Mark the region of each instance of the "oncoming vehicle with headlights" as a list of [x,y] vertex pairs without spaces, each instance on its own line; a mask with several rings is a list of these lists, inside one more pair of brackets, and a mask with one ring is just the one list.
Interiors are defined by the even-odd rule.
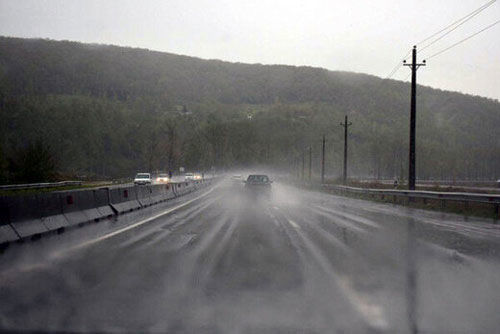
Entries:
[[169,175],[167,174],[165,174],[161,173],[163,174],[158,174],[155,181],[157,182],[155,183],[162,184],[169,183],[170,181]]
[[134,184],[137,185],[150,185],[152,184],[152,180],[151,175],[150,173],[137,173],[134,179]]
[[241,185],[241,183],[243,180],[242,175],[236,174],[238,175],[232,175],[230,179],[233,184],[236,184]]
[[239,174],[235,174],[230,177],[229,184],[232,188],[237,188],[235,189],[242,188],[242,182],[243,180],[242,175]]

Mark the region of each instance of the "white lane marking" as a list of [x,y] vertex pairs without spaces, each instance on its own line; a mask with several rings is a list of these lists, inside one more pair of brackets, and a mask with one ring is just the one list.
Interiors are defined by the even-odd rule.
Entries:
[[292,220],[287,218],[287,220],[291,226],[297,229],[300,229],[300,226]]
[[317,210],[329,213],[330,214],[344,219],[348,219],[358,223],[361,224],[376,228],[380,228],[379,224],[375,222],[365,218],[358,214],[359,215],[355,215],[345,212],[347,211],[337,211],[333,209],[325,207],[318,205],[313,205]]
[[272,213],[270,209],[267,209],[266,211],[267,215],[271,217],[274,224],[278,227],[280,227],[281,226],[278,220],[277,219]]
[[[363,317],[373,327],[383,330],[388,329],[388,323],[382,306],[369,300],[368,296],[363,295],[355,290],[350,282],[347,278],[340,275],[335,271],[327,257],[312,241],[309,237],[306,236],[302,230],[297,234],[302,240],[302,242],[308,249],[312,256],[323,269],[326,272],[333,278],[349,302]],[[290,225],[300,227],[288,217],[285,213],[281,212],[281,214]],[[343,244],[339,244],[345,252],[352,252]],[[334,237],[333,241],[339,242]]]
[[[283,213],[282,212],[281,208],[277,206],[273,206],[273,208],[281,213],[285,219],[290,225],[296,229],[300,229],[300,227],[296,222],[292,220]],[[276,219],[274,215],[271,214],[271,215],[278,223],[279,224],[278,220]]]
[[[331,243],[334,244],[341,249],[347,254],[353,253],[351,249],[347,247],[347,245],[332,234],[328,232],[323,228],[319,226],[314,228],[318,229],[318,228],[322,231],[321,235],[325,238]],[[288,224],[295,228],[300,234],[303,239],[306,239],[310,240],[304,235],[304,232],[298,224],[293,221],[284,211],[279,208],[277,208],[280,215],[286,220]]]
[[80,249],[107,239],[111,238],[116,235],[120,234],[127,231],[144,224],[182,208],[204,197],[210,193],[215,189],[213,188],[204,194],[181,204],[172,208],[170,208],[160,213],[118,230],[112,232],[103,236],[90,240],[86,241],[82,243],[69,248],[69,251]]
[[[268,208],[266,211],[267,215],[271,217],[273,222],[278,228],[282,227],[282,225],[275,215],[272,213],[271,208]],[[279,208],[275,206],[273,206],[274,209],[279,210]]]
[[337,274],[337,282],[343,290],[345,295],[349,300],[354,307],[365,317],[373,327],[384,330],[384,329],[388,329],[388,323],[384,314],[384,309],[379,305],[370,301],[364,296],[358,293],[352,286],[351,282],[347,278]]

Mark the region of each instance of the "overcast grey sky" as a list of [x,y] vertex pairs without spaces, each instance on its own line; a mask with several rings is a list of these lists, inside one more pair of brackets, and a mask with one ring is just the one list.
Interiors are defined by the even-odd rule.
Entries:
[[[338,70],[361,72],[385,77],[414,44],[484,4],[488,0],[344,0],[273,1],[205,0],[102,0],[0,0],[0,35],[22,37],[36,37],[138,47],[205,58],[250,63],[306,65]],[[427,67],[419,70],[419,83],[442,89],[458,91],[500,99],[500,23],[494,27],[428,62]],[[500,19],[500,5],[496,3],[422,53],[419,57],[432,54]],[[404,66],[393,77],[402,80],[407,77],[409,69]]]

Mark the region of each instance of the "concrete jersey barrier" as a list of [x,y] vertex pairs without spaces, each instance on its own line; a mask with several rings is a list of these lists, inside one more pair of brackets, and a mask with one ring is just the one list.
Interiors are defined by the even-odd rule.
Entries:
[[95,205],[97,209],[100,213],[102,218],[110,218],[115,215],[115,214],[110,205],[109,190],[108,188],[99,188],[101,189],[97,189],[93,190],[94,194],[94,199]]
[[14,241],[19,240],[19,236],[12,226],[10,224],[8,214],[8,209],[7,202],[5,197],[0,197],[0,244],[2,244]]
[[154,185],[152,186],[151,187],[151,193],[150,195],[152,205],[160,203],[163,201],[164,201],[163,194],[163,189],[162,185]]
[[181,196],[191,192],[194,190],[194,183],[192,182],[178,182],[180,183],[175,183],[175,191],[177,195],[177,196]]
[[151,187],[152,191],[151,198],[152,203],[154,204],[166,201],[167,200],[175,197],[175,196],[172,190],[172,185],[170,184],[166,184],[162,185],[155,185]]
[[17,196],[3,197],[2,200],[4,202],[3,206],[7,211],[8,222],[11,226],[22,239],[30,236],[41,234],[49,231],[47,227],[41,221],[41,211],[40,203],[36,195],[29,195],[27,196]]
[[137,199],[135,187],[125,187],[121,188],[117,188],[109,189],[110,206],[118,213],[120,214],[131,211],[136,210],[141,208],[141,204]]
[[[62,207],[63,213],[70,225],[74,225],[81,224],[93,221],[97,221],[110,215],[110,211],[104,207],[109,205],[107,203],[107,195],[103,194],[103,190],[107,192],[107,189],[104,190],[98,189],[96,190],[81,190],[65,192],[60,193],[62,200]],[[98,203],[100,199],[101,203]]]
[[153,203],[151,196],[152,194],[152,186],[139,186],[137,187],[136,188],[137,200],[138,200],[142,207],[147,207],[152,205]]
[[44,193],[34,195],[16,196],[0,196],[0,245],[22,239],[30,238],[50,232],[62,230],[67,227],[79,225],[135,210],[181,196],[210,185],[212,180],[197,180],[193,181],[147,186],[134,186],[114,188],[105,188]]
[[[63,228],[69,225],[68,221],[63,214],[62,208],[61,197],[59,193],[43,193],[35,195],[3,197],[0,199],[1,213],[0,244],[4,242],[31,237],[36,235]],[[10,226],[11,230],[7,227],[3,226]],[[15,234],[16,238],[14,238],[13,233]]]
[[62,206],[62,201],[60,193],[55,192],[53,193],[43,193],[38,195],[39,200],[42,213],[41,218],[42,223],[46,226],[48,230],[56,230],[64,228],[70,224],[63,213]]
[[2,244],[11,242],[19,240],[19,237],[15,230],[14,230],[10,224],[5,224],[7,225],[0,225],[0,245]]
[[175,198],[176,196],[176,194],[174,192],[174,188],[172,184],[168,184],[164,186],[165,192],[164,196],[165,200],[169,200]]

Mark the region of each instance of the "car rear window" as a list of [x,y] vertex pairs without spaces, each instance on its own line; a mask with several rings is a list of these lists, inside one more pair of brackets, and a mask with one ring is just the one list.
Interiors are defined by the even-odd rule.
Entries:
[[269,182],[269,178],[265,175],[250,175],[247,180],[247,181],[256,182],[266,183]]

